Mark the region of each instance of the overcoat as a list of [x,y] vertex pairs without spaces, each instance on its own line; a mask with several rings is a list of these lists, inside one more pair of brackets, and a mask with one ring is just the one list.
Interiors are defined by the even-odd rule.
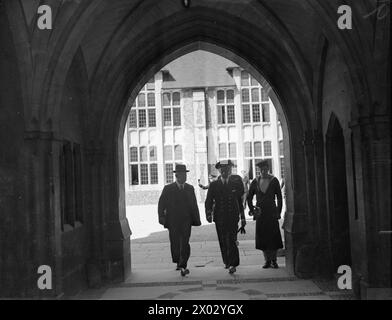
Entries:
[[173,228],[181,228],[183,225],[200,226],[201,224],[200,216],[196,198],[194,188],[191,184],[184,183],[184,190],[180,190],[176,182],[174,182],[164,187],[158,203],[158,209],[159,223],[168,229]]
[[[247,200],[250,211],[254,211],[253,198],[256,194],[256,206],[261,208],[261,215],[256,220],[256,249],[263,250],[276,250],[284,247],[283,245],[279,228],[279,220],[282,207],[282,196],[279,182],[276,177],[272,177],[268,187],[265,192],[262,192],[260,188],[260,184],[261,176],[253,180],[250,186]],[[277,198],[277,204],[276,206],[275,197]]]

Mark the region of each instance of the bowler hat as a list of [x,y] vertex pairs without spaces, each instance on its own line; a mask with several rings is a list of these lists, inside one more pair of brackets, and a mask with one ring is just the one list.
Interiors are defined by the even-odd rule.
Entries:
[[219,162],[217,162],[217,164],[215,166],[216,169],[220,169],[220,168],[228,166],[233,167],[235,167],[235,164],[230,160],[223,160]]
[[174,169],[173,173],[184,172],[189,172],[189,170],[187,170],[186,165],[180,164],[176,164],[175,167],[175,171]]

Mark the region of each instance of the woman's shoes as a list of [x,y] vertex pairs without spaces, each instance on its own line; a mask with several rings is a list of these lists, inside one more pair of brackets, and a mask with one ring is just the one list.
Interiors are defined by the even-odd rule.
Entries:
[[236,272],[236,267],[232,266],[230,266],[229,269],[229,274],[232,274]]
[[181,268],[181,272],[180,270],[181,276],[183,276],[183,277],[190,273],[189,270],[190,269],[185,268]]
[[271,267],[271,261],[266,261],[262,268],[266,269]]

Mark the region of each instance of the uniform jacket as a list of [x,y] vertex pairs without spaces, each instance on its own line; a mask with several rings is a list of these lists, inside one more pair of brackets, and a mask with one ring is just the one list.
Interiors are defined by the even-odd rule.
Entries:
[[239,219],[245,219],[242,198],[244,192],[244,188],[241,177],[237,175],[231,175],[229,178],[228,184],[225,186],[220,178],[212,182],[209,187],[205,204],[206,216],[208,220],[212,214],[214,222],[231,223],[238,223]]
[[184,224],[190,224],[193,226],[200,226],[201,224],[198,206],[195,194],[194,187],[186,183],[184,185],[184,190],[180,190],[176,182],[165,186],[160,197],[158,204],[158,209],[159,223],[163,225],[165,228],[180,227]]

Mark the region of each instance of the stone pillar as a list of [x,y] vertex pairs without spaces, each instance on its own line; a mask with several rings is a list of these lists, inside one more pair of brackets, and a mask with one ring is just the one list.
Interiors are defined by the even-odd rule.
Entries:
[[163,79],[162,72],[158,72],[155,77],[155,91],[156,113],[156,122],[157,144],[157,152],[158,174],[158,180],[160,189],[163,189],[166,183],[165,178],[165,170],[164,147],[164,134],[163,121],[162,98],[162,85]]
[[101,179],[98,183],[98,188],[97,192],[102,193],[102,200],[96,199],[97,202],[101,201],[102,205],[103,227],[104,232],[99,234],[99,240],[103,239],[104,243],[104,251],[103,258],[105,263],[108,279],[113,282],[124,281],[130,273],[131,269],[130,238],[131,232],[126,215],[125,201],[119,197],[120,192],[119,188],[122,184],[119,183],[118,152],[116,146],[104,155],[103,161],[98,163],[99,169],[102,162],[102,172]]
[[101,285],[106,273],[104,257],[104,236],[103,203],[103,190],[100,186],[102,182],[104,153],[98,149],[93,147],[86,150],[85,154],[88,165],[86,169],[86,177],[88,194],[87,199],[87,215],[89,238],[89,256],[87,270],[88,285],[91,287],[96,287]]
[[313,252],[308,252],[307,248],[301,249],[301,247],[308,243],[307,238],[307,234],[309,230],[309,225],[307,201],[306,179],[304,159],[303,139],[294,140],[290,140],[291,160],[291,169],[292,181],[287,181],[286,192],[286,197],[287,201],[290,205],[284,217],[283,227],[285,232],[286,266],[289,273],[302,277],[308,277],[309,273],[306,257]]
[[[28,232],[23,232],[20,236],[25,238],[26,244],[21,250],[20,254],[24,254],[23,264],[24,268],[27,273],[25,277],[26,287],[31,288],[29,294],[43,298],[53,298],[62,294],[62,257],[61,234],[61,217],[59,183],[59,159],[61,142],[55,139],[52,132],[32,131],[34,132],[25,132],[25,139],[23,151],[23,156],[25,167],[25,198],[20,200],[24,203],[23,208],[25,212],[23,220],[19,223],[19,231],[23,230]],[[37,286],[38,275],[37,270],[40,265],[46,265],[51,267],[52,271],[52,278],[53,290],[40,290]],[[15,239],[15,245],[21,240]],[[18,275],[23,277],[23,274]]]
[[[206,116],[205,95],[205,91],[198,91],[194,90],[193,93],[193,115],[195,120],[194,124],[195,136],[194,144],[195,148],[195,171],[196,181],[200,178],[201,180],[208,181],[208,160],[207,153],[208,155],[207,143]],[[197,197],[199,202],[205,202],[205,193],[199,188],[195,188]]]
[[359,271],[361,299],[371,298],[373,288],[392,288],[391,274],[392,270],[391,259],[391,239],[392,235],[391,212],[391,155],[390,119],[388,115],[373,116],[366,118],[361,118],[349,124],[353,132],[355,157],[356,183],[358,195],[358,220],[361,230],[356,237],[360,237],[357,241],[366,243],[366,248],[362,248],[367,251],[367,262],[363,261]]
[[323,136],[321,131],[314,131],[313,136],[314,167],[315,169],[314,179],[315,187],[315,202],[316,208],[314,229],[317,234],[317,244],[316,242],[317,250],[316,259],[317,269],[317,273],[324,276],[330,275],[331,269],[331,255],[329,247],[328,232],[328,225],[329,225],[327,212],[325,174],[324,149],[324,143]]

